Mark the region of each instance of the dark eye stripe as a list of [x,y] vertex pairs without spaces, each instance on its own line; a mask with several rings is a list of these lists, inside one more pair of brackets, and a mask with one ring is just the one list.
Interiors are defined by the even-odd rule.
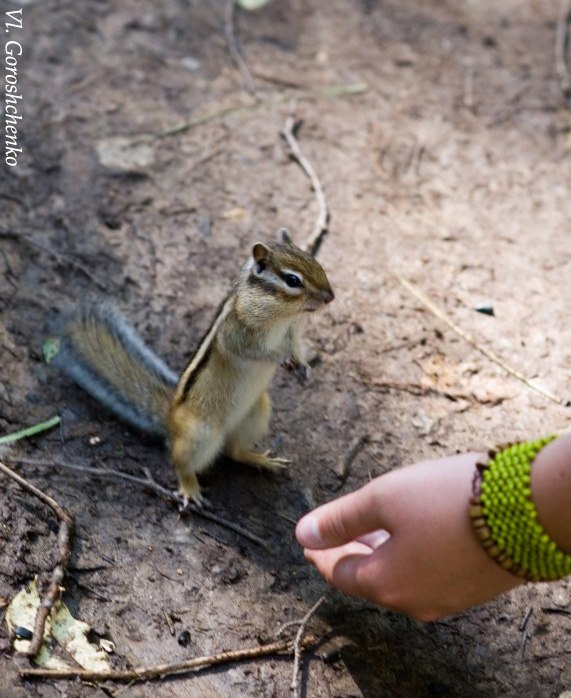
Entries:
[[284,280],[287,285],[292,288],[303,288],[303,283],[299,276],[293,273],[289,273],[281,274],[280,272],[280,277]]

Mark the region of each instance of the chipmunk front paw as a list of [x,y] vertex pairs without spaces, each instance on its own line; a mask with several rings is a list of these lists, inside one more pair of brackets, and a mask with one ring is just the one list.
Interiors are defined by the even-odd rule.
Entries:
[[295,374],[297,379],[302,385],[306,385],[309,381],[311,373],[311,369],[308,364],[300,362],[292,356],[280,364],[287,370]]

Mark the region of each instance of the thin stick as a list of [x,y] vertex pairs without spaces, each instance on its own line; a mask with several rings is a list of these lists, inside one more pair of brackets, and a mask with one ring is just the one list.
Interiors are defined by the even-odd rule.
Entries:
[[31,246],[36,248],[53,256],[58,262],[66,264],[82,273],[102,290],[107,290],[108,286],[90,271],[86,266],[70,257],[56,250],[49,245],[37,241],[32,234],[1,229],[0,235],[13,238],[24,242]]
[[342,480],[346,479],[352,464],[361,451],[369,442],[370,438],[368,434],[361,434],[353,440],[335,470],[336,475]]
[[[231,650],[215,654],[198,657],[182,662],[152,666],[137,667],[129,670],[109,671],[93,671],[81,669],[55,669],[23,668],[19,669],[21,677],[43,677],[53,679],[79,679],[85,681],[134,681],[154,679],[161,679],[168,676],[200,671],[213,666],[263,657],[280,653],[291,653],[294,649],[294,643],[290,640],[283,640],[264,645],[236,650]],[[314,638],[309,637],[299,644],[304,648],[314,643]]]
[[302,153],[297,139],[296,134],[300,127],[302,122],[291,117],[287,118],[283,131],[281,133],[289,149],[290,157],[296,161],[300,166],[309,179],[314,192],[318,208],[318,215],[312,232],[306,243],[305,248],[312,256],[316,256],[322,243],[323,239],[328,234],[329,226],[330,214],[322,185],[313,167],[307,158]]
[[519,630],[523,632],[525,630],[533,612],[533,607],[530,606],[527,610],[522,620],[519,625]]
[[[176,136],[187,132],[199,126],[230,116],[239,116],[265,108],[277,106],[286,102],[290,96],[286,94],[282,94],[277,98],[265,100],[258,100],[251,104],[247,105],[226,107],[216,111],[199,115],[175,125],[165,130],[133,138],[133,143],[146,142]],[[315,100],[313,99],[348,97],[365,93],[369,86],[365,83],[353,83],[348,85],[336,86],[328,86],[301,93],[297,99]]]
[[252,94],[255,94],[255,87],[252,75],[240,52],[235,32],[235,25],[236,5],[235,0],[227,0],[224,11],[224,31],[226,39],[231,56],[237,67],[241,75],[243,84],[245,89]]
[[53,510],[60,522],[58,534],[58,543],[59,559],[53,570],[49,588],[37,612],[35,622],[32,640],[26,653],[30,657],[35,657],[39,651],[43,641],[46,621],[55,603],[60,595],[60,590],[68,567],[71,554],[71,541],[74,529],[74,520],[70,513],[55,500],[37,488],[0,461],[0,471],[16,481],[21,488],[32,494]]
[[518,656],[518,663],[523,663],[524,661],[527,644],[529,640],[530,636],[525,629],[522,634]]
[[326,593],[319,598],[317,602],[313,605],[301,620],[296,620],[286,623],[279,628],[277,632],[278,637],[286,628],[300,624],[295,637],[293,645],[294,653],[294,664],[292,674],[292,680],[290,688],[294,692],[294,696],[297,695],[299,680],[299,669],[302,650],[306,641],[303,638],[308,622],[314,614],[326,599],[328,594]]
[[152,139],[161,139],[170,137],[184,133],[194,128],[207,123],[230,116],[241,115],[255,110],[263,103],[257,102],[251,105],[227,107],[214,112],[199,115],[163,131],[155,133],[150,136],[144,136],[138,139],[134,141]]
[[508,364],[489,349],[480,345],[473,336],[468,333],[461,328],[441,309],[437,306],[411,282],[406,279],[399,274],[396,274],[397,278],[402,285],[427,308],[459,336],[469,343],[476,349],[490,360],[498,365],[508,373],[525,384],[533,390],[541,394],[545,397],[561,405],[569,406],[569,401],[565,401],[550,391],[536,384],[527,378],[520,372]]
[[392,390],[406,392],[416,396],[422,396],[435,395],[442,396],[454,401],[461,400],[466,400],[472,403],[477,404],[490,405],[494,406],[502,403],[505,398],[492,396],[484,398],[479,398],[472,394],[464,393],[445,389],[441,389],[434,386],[426,386],[416,383],[374,379],[373,378],[372,383],[375,387],[385,391]]
[[288,88],[300,90],[308,90],[309,85],[292,77],[288,77],[267,73],[258,69],[254,69],[251,74],[261,80],[276,84]]
[[3,445],[15,442],[27,437],[36,435],[42,432],[50,429],[60,424],[61,420],[60,416],[54,416],[48,420],[0,437],[0,445]]
[[[111,469],[101,469],[69,464],[61,461],[46,461],[17,457],[16,459],[19,463],[33,465],[57,467],[84,473],[96,477],[115,478],[135,483],[150,490],[179,506],[181,501],[177,494],[163,487],[152,479],[147,472],[145,479]],[[216,523],[234,532],[264,548],[266,551],[270,551],[269,545],[261,538],[247,529],[212,512],[200,508],[190,503],[187,509],[196,515]]]
[[327,86],[314,90],[308,94],[308,99],[314,96],[318,97],[320,96],[332,98],[357,95],[363,94],[368,91],[368,87],[367,83],[361,82],[346,85],[334,86]]
[[550,614],[559,614],[569,616],[571,617],[571,610],[567,610],[563,608],[551,607],[541,607],[540,609],[543,613]]
[[571,78],[569,62],[570,58],[569,54],[570,42],[571,18],[571,4],[570,0],[561,0],[559,17],[557,22],[555,42],[555,65],[561,88],[563,94],[566,99],[571,99]]

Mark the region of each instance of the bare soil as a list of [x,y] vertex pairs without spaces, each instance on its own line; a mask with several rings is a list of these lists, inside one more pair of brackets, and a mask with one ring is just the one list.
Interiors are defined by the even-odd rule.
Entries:
[[[257,93],[247,93],[224,38],[223,1],[60,2],[41,0],[25,5],[20,68],[22,154],[18,166],[0,172],[0,431],[6,433],[60,413],[62,427],[3,452],[7,463],[19,456],[112,468],[139,476],[145,467],[164,486],[175,487],[174,474],[163,451],[114,419],[42,360],[42,344],[61,311],[81,298],[111,298],[174,369],[182,367],[255,241],[286,225],[301,244],[309,236],[318,210],[306,176],[289,158],[279,135],[289,114],[303,119],[300,143],[321,178],[331,212],[331,228],[319,254],[338,297],[311,325],[308,340],[317,365],[305,390],[282,370],[272,388],[275,408],[269,445],[293,460],[286,473],[272,476],[222,462],[204,478],[215,511],[258,533],[272,552],[198,517],[180,518],[174,506],[141,487],[45,466],[21,466],[23,474],[70,509],[77,521],[77,535],[64,598],[75,614],[116,646],[115,666],[155,664],[271,640],[280,624],[303,616],[326,588],[293,539],[294,523],[304,512],[389,470],[426,458],[567,428],[570,410],[531,390],[451,331],[403,287],[396,274],[409,278],[480,343],[563,399],[571,398],[571,290],[571,114],[564,102],[555,69],[554,48],[558,1],[275,0],[258,13],[239,13],[236,32]],[[554,696],[571,687],[570,580],[555,584],[528,586],[455,617],[423,625],[389,611],[331,593],[310,627],[324,642],[304,663],[303,694],[312,697],[445,696]],[[51,513],[6,478],[0,478],[0,597],[8,600],[37,574],[47,580],[56,555],[56,524]],[[289,696],[292,659],[277,657],[122,690],[128,696]],[[1,622],[0,696],[113,696],[115,687],[19,680]],[[125,137],[140,160],[130,166],[109,162],[108,139]],[[339,466],[351,445],[366,434],[369,438],[344,474]],[[473,311],[478,304],[493,305],[494,317]],[[187,647],[177,642],[184,629],[191,634]],[[519,628],[530,607],[533,611],[524,632]]]

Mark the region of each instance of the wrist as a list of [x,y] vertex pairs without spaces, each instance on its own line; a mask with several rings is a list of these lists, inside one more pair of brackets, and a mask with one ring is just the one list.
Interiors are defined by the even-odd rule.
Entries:
[[560,549],[571,555],[571,517],[569,513],[571,509],[571,434],[566,434],[549,444],[538,453],[532,470],[531,481],[532,497],[537,510],[538,519],[550,537]]
[[549,444],[555,443],[555,435],[540,439],[511,445],[498,452],[491,451],[488,464],[479,464],[474,480],[474,491],[470,503],[470,517],[477,537],[488,554],[504,569],[524,579],[535,581],[546,581],[559,579],[571,573],[571,554],[557,544],[559,540],[567,540],[569,524],[565,513],[571,491],[567,491],[553,478],[570,485],[566,453],[568,445],[565,441],[554,451],[545,451],[539,469],[539,497],[544,514],[548,519],[552,531],[557,528],[558,538],[554,539],[543,525],[532,484],[532,479],[537,459]]

